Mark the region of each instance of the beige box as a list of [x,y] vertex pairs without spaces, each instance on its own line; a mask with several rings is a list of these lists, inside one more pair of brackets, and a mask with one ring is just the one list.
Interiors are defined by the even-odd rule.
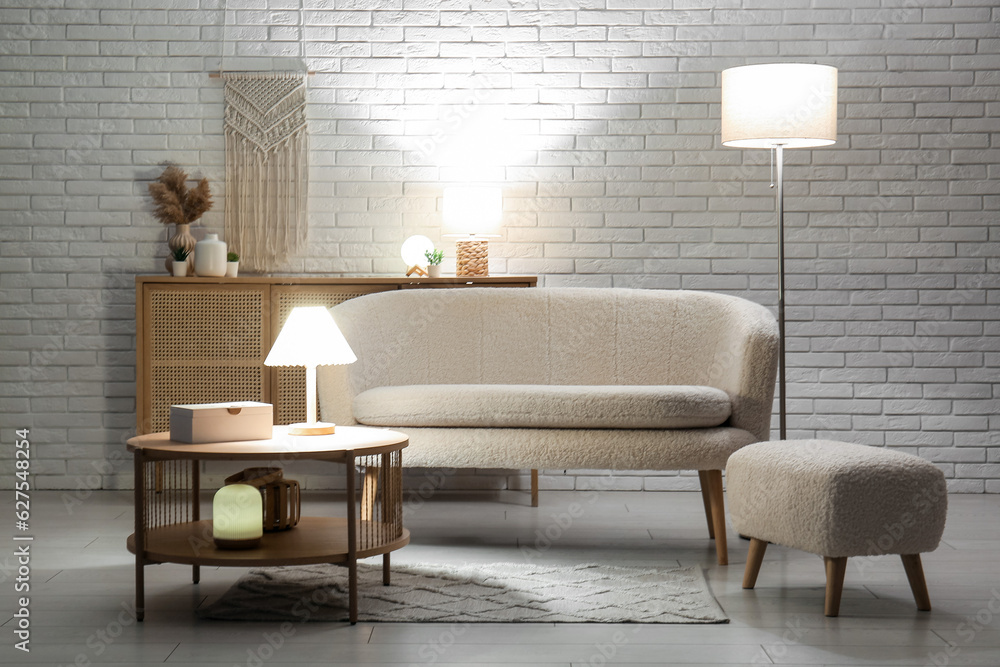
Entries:
[[195,444],[271,439],[273,424],[273,406],[268,403],[249,401],[238,401],[225,403],[176,405],[170,406],[170,439],[175,441]]

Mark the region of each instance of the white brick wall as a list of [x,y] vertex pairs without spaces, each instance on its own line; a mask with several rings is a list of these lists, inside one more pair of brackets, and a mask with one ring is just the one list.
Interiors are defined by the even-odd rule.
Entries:
[[[477,158],[480,176],[505,183],[505,231],[492,250],[494,273],[540,274],[543,284],[706,289],[738,294],[772,307],[775,303],[775,227],[766,153],[720,147],[718,73],[728,66],[769,61],[823,62],[840,68],[840,139],[835,147],[787,153],[788,279],[790,432],[793,437],[825,437],[897,447],[938,462],[956,491],[1000,492],[1000,316],[1000,225],[1000,73],[1000,7],[976,0],[830,3],[816,10],[808,0],[343,0],[6,0],[0,4],[0,342],[2,443],[11,448],[14,427],[31,427],[36,487],[78,489],[131,485],[123,443],[134,423],[134,274],[160,272],[166,233],[149,214],[146,185],[168,160],[213,180],[216,194],[223,194],[222,87],[211,70],[305,67],[319,71],[309,82],[312,153],[309,250],[282,269],[289,273],[399,274],[399,242],[416,232],[439,239],[441,186],[468,173],[467,158]],[[600,475],[590,471],[549,471],[543,482],[552,488],[692,488],[691,475]],[[523,475],[467,471],[443,477],[445,487],[523,487]],[[205,227],[221,229],[221,205],[205,217]]]

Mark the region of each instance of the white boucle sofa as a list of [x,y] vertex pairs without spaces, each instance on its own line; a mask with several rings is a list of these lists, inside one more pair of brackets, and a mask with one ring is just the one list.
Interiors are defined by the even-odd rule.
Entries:
[[698,470],[711,537],[715,538],[719,564],[727,563],[721,472],[730,454],[747,445],[768,439],[777,360],[777,328],[773,317],[764,307],[736,297],[696,291],[565,288],[470,288],[390,291],[357,297],[330,310],[359,359],[352,365],[319,368],[319,397],[323,420],[398,428],[410,436],[404,464],[414,467],[633,470]]

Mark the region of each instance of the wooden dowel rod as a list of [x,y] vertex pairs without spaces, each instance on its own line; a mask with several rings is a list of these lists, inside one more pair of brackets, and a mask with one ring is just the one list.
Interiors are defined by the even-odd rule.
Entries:
[[[228,74],[257,73],[272,73],[270,72],[256,72],[234,71],[227,72],[213,72],[209,73],[209,78],[220,78],[224,73]],[[278,70],[273,73],[295,73],[295,70]],[[309,76],[313,76],[318,72],[314,71],[308,71],[304,73]]]

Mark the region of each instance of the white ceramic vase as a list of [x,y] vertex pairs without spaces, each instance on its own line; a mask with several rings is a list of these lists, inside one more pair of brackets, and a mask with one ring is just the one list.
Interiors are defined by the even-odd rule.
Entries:
[[206,234],[205,238],[196,244],[194,254],[195,272],[197,276],[210,277],[222,277],[226,275],[227,269],[227,247],[226,243],[218,239],[218,234]]

